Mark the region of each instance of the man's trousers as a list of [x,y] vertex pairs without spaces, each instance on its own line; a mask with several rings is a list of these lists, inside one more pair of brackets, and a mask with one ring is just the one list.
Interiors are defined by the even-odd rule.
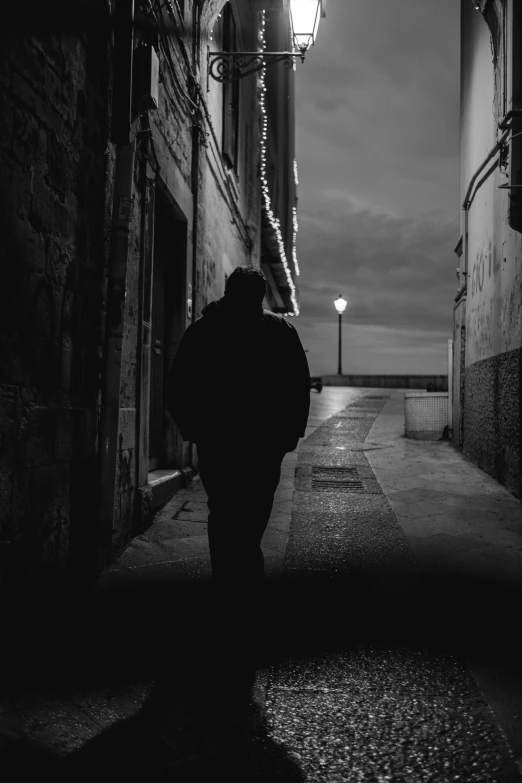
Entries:
[[263,578],[264,560],[261,548],[261,541],[271,514],[275,492],[280,479],[284,449],[250,444],[229,443],[225,444],[197,443],[199,469],[202,482],[208,496],[208,537],[213,578],[217,584],[235,588],[259,586]]

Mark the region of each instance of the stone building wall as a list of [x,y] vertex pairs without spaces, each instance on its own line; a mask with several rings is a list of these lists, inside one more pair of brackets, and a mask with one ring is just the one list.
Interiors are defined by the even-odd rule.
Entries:
[[91,31],[79,35],[25,34],[5,27],[0,44],[1,91],[0,176],[0,406],[0,537],[4,553],[15,551],[31,572],[44,563],[50,572],[81,561],[86,550],[96,546],[91,538],[92,515],[96,508],[97,421],[100,389],[100,358],[103,329],[103,297],[106,251],[107,210],[111,163],[107,155],[110,62],[106,38]]
[[[223,296],[225,279],[238,264],[258,262],[257,235],[260,216],[259,155],[259,112],[257,75],[251,76],[240,84],[238,152],[237,171],[230,169],[222,154],[223,86],[207,78],[206,54],[212,32],[222,8],[221,3],[201,26],[199,42],[171,34],[168,41],[160,39],[159,53],[160,71],[159,109],[150,112],[147,121],[151,128],[148,152],[144,151],[138,131],[137,161],[145,157],[156,171],[153,187],[155,236],[151,251],[153,258],[141,258],[140,228],[143,208],[138,162],[134,181],[136,209],[131,229],[131,242],[127,276],[127,291],[122,362],[121,404],[116,483],[114,545],[118,549],[127,541],[140,520],[136,518],[147,490],[147,439],[139,440],[137,418],[141,398],[145,415],[151,415],[149,397],[154,394],[153,381],[139,370],[140,295],[139,270],[141,265],[150,265],[154,277],[155,254],[160,244],[165,245],[166,264],[178,267],[179,272],[167,294],[169,317],[180,324],[167,347],[165,378],[169,372],[181,334],[193,318],[199,317],[205,305]],[[193,466],[194,456],[183,442],[163,401],[163,427],[162,446],[156,468],[161,469],[182,469]],[[242,47],[256,47],[258,17],[249,3],[231,2]],[[185,2],[184,20],[188,30],[193,16],[193,2]],[[193,55],[199,56],[199,89],[190,73],[195,73]],[[159,234],[158,211],[160,203],[166,216],[163,232]],[[200,115],[194,114],[194,104],[200,105]],[[188,312],[188,299],[192,301],[192,311]],[[180,234],[184,234],[183,249],[180,243]],[[165,57],[168,44],[170,61]]]
[[[194,25],[194,2],[148,5],[167,22],[168,40],[156,40],[160,71],[159,109],[134,115],[133,131],[136,135],[123,328],[112,530],[100,528],[100,497],[107,489],[100,474],[100,445],[106,365],[107,296],[111,258],[112,207],[118,147],[111,135],[113,39],[107,3],[94,3],[104,23],[66,30],[24,31],[22,26],[1,40],[0,217],[0,319],[0,549],[1,578],[69,572],[81,580],[99,572],[139,528],[149,498],[149,420],[154,403],[164,418],[157,468],[190,468],[194,456],[157,398],[151,374],[154,316],[152,299],[155,264],[164,263],[166,301],[174,302],[166,317],[166,374],[184,330],[208,302],[223,295],[225,276],[239,263],[259,262],[260,213],[259,160],[260,126],[257,75],[241,84],[238,172],[228,172],[221,151],[220,85],[207,80],[206,55],[210,32],[225,2],[200,3],[201,25]],[[244,46],[256,47],[258,14],[253,2],[231,2]],[[137,3],[136,45],[147,40],[147,4]]]

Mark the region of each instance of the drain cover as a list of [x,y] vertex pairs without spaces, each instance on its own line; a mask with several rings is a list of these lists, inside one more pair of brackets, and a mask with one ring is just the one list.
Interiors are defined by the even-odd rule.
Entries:
[[359,480],[349,480],[339,481],[324,479],[312,479],[312,490],[336,492],[364,492],[365,488],[363,482]]
[[330,466],[312,466],[312,490],[323,491],[348,492],[364,492],[365,488],[364,484],[360,479],[358,468],[357,466],[342,467]]
[[356,466],[344,467],[312,466],[312,474],[328,477],[342,479],[348,476],[359,476],[358,467]]

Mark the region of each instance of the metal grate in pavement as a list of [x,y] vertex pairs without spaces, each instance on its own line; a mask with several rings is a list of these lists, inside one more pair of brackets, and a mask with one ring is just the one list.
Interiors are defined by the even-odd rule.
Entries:
[[312,479],[312,490],[323,491],[346,492],[364,492],[365,488],[363,482],[359,480],[349,480],[339,481],[324,479]]
[[349,476],[359,476],[358,466],[341,467],[331,466],[312,466],[312,475],[318,475],[327,478],[337,478],[341,480]]
[[358,466],[339,467],[333,466],[312,466],[312,490],[323,491],[350,492],[365,492],[364,482],[360,480]]

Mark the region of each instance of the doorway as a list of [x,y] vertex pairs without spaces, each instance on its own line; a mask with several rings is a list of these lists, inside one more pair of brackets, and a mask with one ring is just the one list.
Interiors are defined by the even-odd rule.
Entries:
[[154,240],[152,284],[151,341],[151,364],[149,418],[149,471],[170,467],[183,468],[183,449],[179,434],[166,409],[166,384],[171,363],[183,334],[186,316],[186,258],[187,224],[173,202],[158,188],[156,195],[154,215]]

